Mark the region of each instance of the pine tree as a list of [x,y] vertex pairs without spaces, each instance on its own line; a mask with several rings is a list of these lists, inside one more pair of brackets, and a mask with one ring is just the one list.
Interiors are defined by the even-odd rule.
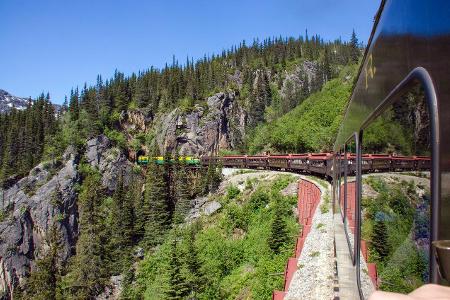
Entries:
[[323,69],[324,77],[324,81],[326,82],[332,79],[332,72],[331,68],[330,57],[328,47],[325,47],[324,58]]
[[189,185],[186,168],[184,164],[180,163],[177,168],[175,175],[175,179],[173,183],[174,185],[175,211],[174,212],[173,223],[178,224],[183,223],[190,209]]
[[351,60],[353,63],[357,63],[359,58],[360,53],[358,41],[355,31],[353,29],[350,42],[350,56]]
[[189,287],[191,298],[195,298],[203,289],[204,276],[201,270],[201,263],[198,256],[198,252],[195,245],[196,235],[199,225],[198,221],[191,225],[187,233],[186,241],[187,243],[187,249],[186,253],[184,257],[187,268],[189,272],[189,277],[187,281]]
[[111,211],[111,237],[110,241],[111,245],[113,267],[112,270],[118,273],[122,272],[130,252],[130,248],[133,244],[134,230],[134,216],[133,205],[132,190],[127,191],[126,193],[123,178],[123,172],[121,172],[112,200],[113,200]]
[[270,248],[274,253],[278,254],[285,243],[289,242],[289,238],[286,223],[284,219],[284,215],[281,204],[281,200],[277,198],[275,202],[275,208],[273,214],[274,214],[273,219],[271,226],[271,230],[268,242]]
[[189,292],[188,285],[186,281],[181,272],[181,262],[179,256],[179,251],[177,245],[177,234],[176,232],[171,243],[171,248],[169,262],[169,270],[168,268],[169,276],[169,287],[165,294],[165,299],[172,300],[176,300],[185,299]]
[[72,266],[74,280],[71,284],[70,292],[73,297],[80,299],[89,299],[94,297],[101,291],[108,276],[107,264],[105,260],[105,246],[102,239],[105,231],[102,212],[100,205],[104,196],[101,184],[101,176],[95,171],[88,169],[83,174],[84,178],[78,202],[80,215],[80,234],[77,242],[75,262]]
[[150,214],[146,210],[149,206],[145,204],[145,198],[142,192],[143,184],[140,180],[136,178],[132,186],[133,212],[134,210],[134,235],[133,239],[135,242],[140,240],[144,237],[145,229],[145,225],[147,221],[146,217]]
[[72,89],[71,93],[69,105],[69,110],[72,122],[73,121],[78,120],[79,116],[79,100],[78,87],[75,91],[75,93]]
[[379,256],[381,261],[383,261],[389,256],[390,248],[386,224],[381,220],[376,220],[373,226],[373,230],[371,236],[371,243],[373,247]]
[[150,246],[154,246],[162,242],[171,222],[171,213],[169,201],[168,184],[167,175],[163,166],[158,165],[154,163],[148,165],[145,191],[144,206],[146,223],[144,239],[146,244]]

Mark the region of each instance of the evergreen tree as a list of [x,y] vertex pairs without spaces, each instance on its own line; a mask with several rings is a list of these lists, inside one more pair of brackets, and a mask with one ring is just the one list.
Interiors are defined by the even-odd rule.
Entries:
[[353,29],[350,42],[350,56],[351,60],[353,63],[357,63],[359,58],[360,54],[359,46],[355,31]]
[[276,254],[280,253],[282,246],[289,241],[289,238],[286,223],[284,219],[284,215],[281,204],[281,200],[277,198],[275,202],[275,208],[273,212],[273,219],[271,227],[271,231],[268,242],[270,249]]
[[146,244],[150,246],[154,246],[162,242],[171,222],[171,213],[169,201],[168,179],[164,167],[151,162],[148,167],[147,172],[144,201],[145,218],[146,222],[144,239]]
[[144,237],[145,229],[145,225],[147,221],[146,217],[149,217],[149,212],[144,209],[149,208],[149,206],[145,204],[145,198],[142,192],[143,184],[139,178],[136,178],[132,184],[131,191],[131,196],[133,201],[134,221],[134,235],[133,239],[135,242],[140,240]]
[[174,300],[185,299],[189,292],[188,284],[187,283],[181,272],[181,262],[179,256],[179,251],[177,245],[176,236],[176,232],[171,243],[171,248],[169,262],[169,270],[168,268],[169,276],[169,287],[165,294],[165,298],[169,300]]
[[123,179],[123,173],[121,173],[112,199],[113,201],[111,211],[111,240],[110,238],[113,265],[112,270],[118,273],[122,272],[130,252],[130,248],[133,244],[134,228],[134,214],[132,192],[131,188],[127,193],[125,190]]
[[374,249],[379,256],[381,261],[383,261],[389,256],[390,250],[390,245],[389,245],[387,229],[386,224],[381,220],[376,220],[373,226],[373,230],[371,236],[371,243]]
[[187,250],[185,256],[185,263],[189,272],[189,277],[187,281],[190,292],[191,298],[195,299],[197,296],[203,289],[204,276],[201,270],[201,263],[198,256],[198,252],[195,245],[196,234],[199,229],[199,225],[198,221],[191,226],[187,232],[186,243],[187,241]]
[[69,110],[72,122],[73,121],[78,120],[80,108],[79,110],[79,100],[78,87],[75,91],[75,93],[72,89],[71,93],[69,105]]
[[80,215],[79,217],[81,230],[76,247],[76,255],[74,263],[72,266],[73,280],[70,285],[70,293],[74,298],[81,299],[90,299],[101,292],[108,276],[107,263],[105,260],[105,246],[102,239],[105,230],[103,221],[105,217],[102,213],[100,206],[104,196],[101,184],[101,177],[99,173],[84,166],[84,177],[78,202]]
[[190,209],[189,184],[187,174],[186,167],[184,163],[180,163],[177,167],[173,184],[174,186],[175,209],[174,213],[173,222],[177,224],[183,223]]
[[324,82],[326,82],[332,79],[332,72],[330,60],[330,56],[329,52],[328,47],[325,47],[324,54],[323,72],[324,74]]

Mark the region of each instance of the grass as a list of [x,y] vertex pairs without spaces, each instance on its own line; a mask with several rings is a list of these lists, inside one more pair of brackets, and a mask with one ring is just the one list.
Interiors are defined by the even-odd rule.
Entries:
[[329,209],[330,203],[330,197],[328,193],[327,193],[323,196],[324,198],[324,200],[320,207],[320,209],[322,214],[328,213],[330,208]]
[[310,256],[311,257],[316,257],[320,255],[320,251],[315,251],[311,253]]

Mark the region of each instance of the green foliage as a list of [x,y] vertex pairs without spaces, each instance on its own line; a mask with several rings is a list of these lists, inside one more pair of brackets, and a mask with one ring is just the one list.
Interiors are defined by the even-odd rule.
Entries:
[[230,185],[227,189],[227,199],[230,200],[236,199],[240,193],[240,192],[239,188],[233,185]]
[[320,209],[322,214],[328,213],[330,208],[330,197],[328,193],[323,196],[324,198],[324,202],[321,204]]
[[166,171],[164,166],[154,164],[150,164],[147,169],[146,188],[144,198],[143,215],[145,227],[145,233],[144,238],[146,245],[153,246],[157,245],[163,241],[166,233],[170,226],[172,210],[170,202],[168,185],[169,183]]
[[[273,277],[271,274],[283,271],[287,259],[290,255],[295,241],[294,237],[299,228],[291,211],[291,199],[282,196],[277,192],[271,192],[283,186],[278,183],[259,187],[253,194],[239,194],[239,201],[223,201],[224,207],[219,213],[202,219],[200,223],[196,223],[172,230],[158,249],[148,252],[144,260],[138,266],[135,284],[130,285],[125,292],[130,298],[161,299],[181,296],[174,295],[173,282],[182,287],[178,289],[190,299],[235,299],[241,297],[248,297],[254,299],[266,299],[270,297],[273,290],[281,288],[283,283],[282,276]],[[272,252],[268,242],[276,215],[282,215],[285,225],[286,239],[277,253]],[[176,241],[176,250],[179,268],[168,267],[173,265],[174,241]],[[189,292],[185,292],[186,287]]]
[[267,193],[264,188],[259,188],[254,192],[252,194],[248,202],[248,206],[252,211],[256,211],[260,209],[265,207],[269,202],[270,201],[270,197]]
[[126,139],[123,133],[119,131],[115,130],[111,130],[107,128],[106,128],[104,132],[107,137],[117,146],[123,149],[125,149],[127,144],[126,141]]
[[[26,109],[22,111],[13,109],[10,113],[0,115],[0,183],[9,177],[15,175],[24,176],[36,165],[43,159],[46,146],[58,148],[54,139],[58,129],[58,125],[55,116],[55,110],[49,99],[49,95],[45,96],[42,93],[34,102],[30,99]],[[53,153],[56,157],[59,153]]]
[[334,139],[343,116],[343,112],[351,91],[351,82],[347,77],[349,72],[353,77],[356,73],[356,66],[352,66],[343,70],[340,78],[332,80],[325,84],[321,91],[311,95],[294,109],[275,121],[258,127],[253,136],[248,140],[250,153],[256,153],[265,150],[272,150],[272,152],[294,152],[294,153],[326,151],[331,150]]
[[108,265],[105,256],[105,246],[104,239],[106,232],[104,211],[100,208],[104,198],[104,192],[101,186],[101,177],[99,173],[87,166],[80,167],[83,178],[83,182],[78,200],[80,228],[84,228],[80,232],[76,247],[77,254],[70,265],[68,274],[61,280],[64,287],[64,299],[85,299],[94,297],[101,290],[108,278]]
[[110,271],[115,274],[120,274],[125,270],[128,264],[132,245],[133,245],[133,239],[135,236],[135,224],[134,197],[136,197],[136,191],[130,188],[126,191],[123,180],[123,174],[120,173],[116,189],[111,200],[109,220],[110,237],[109,242],[109,249],[111,253],[111,264]]
[[170,242],[171,246],[169,265],[169,282],[168,288],[165,293],[165,299],[172,300],[178,300],[185,299],[187,296],[189,291],[187,282],[181,271],[182,265],[181,267],[180,256],[177,246],[177,242],[175,239]]
[[362,198],[362,214],[364,218],[362,222],[362,238],[369,241],[369,262],[376,262],[382,290],[408,293],[419,286],[426,282],[428,275],[426,252],[420,245],[423,238],[429,238],[429,203],[427,195],[419,196],[415,190],[419,187],[412,182],[393,180],[389,181],[381,177],[370,176],[364,179],[364,183],[368,185],[379,194],[374,198]]
[[388,256],[390,252],[390,247],[387,234],[387,228],[384,222],[380,220],[376,220],[373,226],[371,239],[372,241],[371,245],[377,253],[377,257],[379,257],[380,261],[384,261]]
[[401,293],[408,293],[421,286],[424,282],[423,274],[427,267],[427,260],[424,254],[420,252],[412,242],[413,241],[406,239],[393,255],[391,259],[384,269],[382,269],[379,275],[382,279],[380,289]]
[[173,220],[174,223],[183,223],[191,207],[190,206],[189,183],[185,166],[181,164],[174,173],[175,178],[174,179],[174,194],[175,208]]
[[289,240],[287,226],[285,222],[285,218],[279,197],[276,197],[275,208],[273,212],[274,216],[271,226],[271,232],[268,241],[269,246],[273,252],[279,254],[280,250]]

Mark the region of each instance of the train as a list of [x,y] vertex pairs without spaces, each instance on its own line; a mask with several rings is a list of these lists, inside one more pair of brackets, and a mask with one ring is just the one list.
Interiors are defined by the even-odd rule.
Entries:
[[[305,173],[323,177],[330,180],[333,176],[333,160],[337,158],[335,153],[306,153],[304,154],[253,155],[204,156],[197,158],[186,156],[182,156],[178,158],[179,161],[191,166],[199,166],[220,165],[224,167],[256,169],[280,170],[298,173]],[[425,171],[430,169],[430,158],[426,156],[398,156],[387,154],[365,154],[362,158],[362,171],[366,173],[404,171]],[[157,164],[175,163],[176,159],[169,157],[157,157],[139,156],[137,160],[137,164],[144,165],[153,162]],[[341,162],[347,161],[347,174],[352,175],[356,175],[356,154],[352,153],[339,155]]]
[[154,163],[158,165],[170,164],[174,164],[177,162],[192,166],[196,166],[200,165],[200,159],[189,156],[181,156],[177,158],[171,157],[167,157],[160,156],[154,157],[142,155],[137,157],[136,162],[139,165],[147,165],[150,163]]

